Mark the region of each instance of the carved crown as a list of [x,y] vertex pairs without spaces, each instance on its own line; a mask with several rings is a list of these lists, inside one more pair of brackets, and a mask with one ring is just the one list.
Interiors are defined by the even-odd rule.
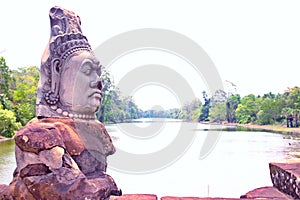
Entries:
[[80,33],[72,33],[70,34],[60,35],[56,37],[54,41],[50,43],[50,51],[51,57],[55,58],[59,58],[63,60],[62,61],[77,51],[82,51],[84,50],[92,52],[92,50],[88,42],[87,38]]
[[49,47],[50,53],[48,60],[52,60],[56,58],[61,59],[63,61],[72,54],[77,51],[85,50],[91,52],[93,52],[88,42],[87,38],[83,35],[80,27],[81,23],[79,16],[72,12],[61,8],[56,6],[56,7],[51,8],[49,16],[50,16],[51,26],[51,35]]

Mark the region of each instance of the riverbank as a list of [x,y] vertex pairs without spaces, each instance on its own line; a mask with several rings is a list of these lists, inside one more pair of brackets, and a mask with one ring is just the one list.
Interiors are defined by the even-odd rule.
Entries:
[[5,141],[13,139],[11,138],[7,138],[0,135],[0,142],[4,142]]
[[282,125],[266,125],[248,124],[241,124],[233,123],[229,123],[227,124],[223,124],[226,126],[232,126],[241,127],[256,131],[263,131],[274,132],[290,134],[300,134],[300,128],[288,128]]
[[262,131],[279,133],[288,134],[295,134],[300,135],[300,127],[296,128],[297,127],[292,128],[288,128],[284,125],[265,125],[251,124],[247,124],[229,123],[225,122],[221,124],[219,123],[203,122],[199,122],[203,124],[216,125],[222,125],[224,130],[228,129],[226,128],[231,128],[235,127],[237,128],[241,128],[241,130],[258,131]]

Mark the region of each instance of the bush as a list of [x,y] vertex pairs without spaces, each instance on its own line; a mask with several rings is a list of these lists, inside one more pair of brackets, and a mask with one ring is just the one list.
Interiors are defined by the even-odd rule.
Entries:
[[13,137],[16,130],[17,130],[21,127],[21,123],[17,122],[16,121],[16,117],[13,111],[12,111],[5,109],[2,108],[2,106],[1,104],[0,111],[0,135],[4,136],[5,137]]

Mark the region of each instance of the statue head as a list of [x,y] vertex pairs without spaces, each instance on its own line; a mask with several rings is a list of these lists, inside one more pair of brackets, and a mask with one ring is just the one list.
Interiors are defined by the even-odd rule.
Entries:
[[51,32],[50,39],[43,54],[40,71],[40,79],[38,88],[37,103],[37,107],[36,111],[37,117],[63,117],[89,119],[95,119],[95,113],[100,105],[101,99],[101,91],[102,87],[100,79],[101,71],[101,66],[99,61],[95,56],[90,46],[86,37],[82,34],[80,18],[74,13],[58,7],[53,7],[50,11]]

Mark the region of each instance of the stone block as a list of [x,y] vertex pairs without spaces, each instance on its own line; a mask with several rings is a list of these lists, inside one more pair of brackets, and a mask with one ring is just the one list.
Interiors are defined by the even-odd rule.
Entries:
[[158,199],[156,195],[152,194],[124,194],[126,195],[118,196],[111,196],[109,200],[156,200]]
[[288,195],[289,195],[296,199],[300,199],[300,163],[298,162],[288,162],[284,163],[271,163],[269,164],[270,172],[271,179],[274,187]]
[[164,196],[166,197],[162,197],[161,200],[236,200],[236,198],[222,198],[206,197],[182,197],[168,196]]
[[293,199],[292,197],[281,192],[276,188],[275,187],[267,186],[265,187],[263,187],[255,189],[251,191],[250,191],[244,195],[243,195],[239,198],[246,199],[280,199],[284,200],[284,199],[288,200],[292,200]]

